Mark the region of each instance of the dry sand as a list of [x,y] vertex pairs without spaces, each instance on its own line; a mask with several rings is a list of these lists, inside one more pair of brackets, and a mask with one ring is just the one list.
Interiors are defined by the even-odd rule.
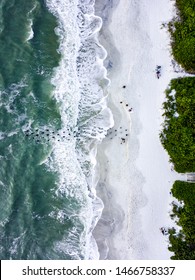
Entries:
[[[104,23],[100,38],[102,44],[108,52],[108,57],[105,63],[110,81],[108,104],[113,113],[115,124],[110,134],[98,148],[97,160],[98,164],[97,168],[100,174],[100,178],[96,193],[103,201],[105,206],[100,220],[94,232],[100,253],[100,259],[169,259],[171,254],[168,250],[168,239],[160,232],[159,228],[173,226],[169,213],[171,208],[170,204],[173,199],[170,193],[171,186],[176,179],[185,180],[185,175],[179,174],[172,170],[167,153],[163,148],[159,139],[162,121],[162,104],[165,97],[164,92],[172,78],[179,76],[182,73],[174,73],[171,61],[169,35],[166,28],[162,28],[162,24],[172,19],[174,11],[172,0],[131,0],[109,1],[104,5],[98,0],[96,4],[96,13],[103,17]],[[160,79],[156,79],[155,68],[157,64],[162,66],[162,75]],[[125,143],[121,143],[121,138],[125,138]],[[133,108],[130,113],[129,108]]]

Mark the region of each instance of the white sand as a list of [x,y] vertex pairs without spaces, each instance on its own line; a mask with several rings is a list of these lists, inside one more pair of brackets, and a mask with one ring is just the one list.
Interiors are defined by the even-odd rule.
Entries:
[[[102,43],[108,51],[108,57],[113,64],[112,68],[108,72],[111,83],[109,90],[109,105],[113,112],[115,123],[114,129],[130,129],[130,133],[125,143],[121,145],[119,134],[112,139],[106,138],[98,149],[98,158],[100,174],[100,181],[97,193],[102,199],[105,205],[102,217],[96,229],[94,234],[100,248],[101,258],[116,259],[169,259],[171,254],[168,250],[168,240],[158,229],[163,226],[168,227],[174,225],[169,216],[172,198],[169,192],[175,179],[185,179],[185,175],[178,174],[171,170],[168,156],[160,142],[159,137],[162,121],[162,106],[165,96],[164,92],[171,79],[178,76],[173,70],[171,63],[169,35],[165,28],[161,28],[162,22],[168,22],[173,16],[173,1],[167,0],[120,0],[104,30],[101,39]],[[155,75],[155,68],[157,64],[162,66],[162,77],[158,80]],[[106,245],[110,249],[106,258]],[[134,108],[132,112],[127,111],[130,107]],[[127,88],[122,88],[124,84]],[[127,102],[129,106],[125,107]]]

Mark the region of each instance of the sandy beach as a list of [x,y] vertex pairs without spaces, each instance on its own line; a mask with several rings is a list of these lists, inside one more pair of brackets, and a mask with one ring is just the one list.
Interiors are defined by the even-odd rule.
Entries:
[[[97,170],[100,174],[97,195],[102,199],[104,206],[102,216],[94,232],[100,253],[100,259],[169,259],[172,253],[168,251],[168,238],[161,233],[160,227],[170,227],[174,225],[169,215],[173,198],[169,192],[175,180],[185,180],[185,175],[176,173],[171,165],[167,154],[160,143],[159,134],[163,120],[162,115],[162,106],[165,96],[164,92],[172,78],[180,76],[182,73],[176,73],[171,62],[172,58],[170,54],[170,39],[167,30],[162,25],[172,19],[174,14],[174,2],[169,0],[132,0],[108,1],[104,5],[98,0],[96,4],[96,14],[103,18],[103,27],[99,38],[101,43],[109,53],[105,63],[110,81],[108,104],[113,113],[115,124],[98,149],[97,158]],[[162,76],[158,80],[155,74],[156,65],[162,65]]]

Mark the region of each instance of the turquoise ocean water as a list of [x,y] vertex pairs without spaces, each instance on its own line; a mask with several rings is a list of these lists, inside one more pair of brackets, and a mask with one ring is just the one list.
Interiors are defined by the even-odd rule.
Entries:
[[0,259],[91,259],[98,258],[98,250],[92,235],[92,231],[101,213],[102,204],[95,194],[94,170],[96,146],[103,138],[112,124],[112,118],[109,110],[106,106],[105,97],[106,87],[108,82],[103,64],[106,53],[98,41],[98,33],[102,23],[99,17],[94,16],[94,0],[0,0]]

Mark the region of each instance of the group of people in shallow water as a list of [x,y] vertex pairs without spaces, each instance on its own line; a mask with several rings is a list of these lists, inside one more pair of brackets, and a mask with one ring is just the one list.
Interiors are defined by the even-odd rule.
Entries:
[[68,141],[72,139],[72,138],[76,138],[79,142],[83,137],[88,138],[98,136],[98,137],[103,139],[107,132],[107,130],[101,127],[95,127],[91,129],[87,129],[86,127],[76,127],[75,129],[71,130],[72,129],[62,130],[62,129],[55,131],[51,129],[53,128],[47,128],[42,127],[38,128],[30,128],[25,130],[24,133],[26,137],[26,138],[33,139],[37,145],[38,144],[39,144],[47,142],[49,143],[55,141],[59,141],[57,142],[68,140]]
[[45,140],[49,142],[50,140],[54,140],[61,141],[59,140],[64,139],[71,136],[71,135],[70,131],[63,131],[59,132],[53,131],[49,128],[43,129],[44,128],[40,129],[37,128],[33,130],[28,129],[24,132],[26,137],[28,138],[31,137],[34,141],[35,139],[36,143],[40,143],[41,141]]

